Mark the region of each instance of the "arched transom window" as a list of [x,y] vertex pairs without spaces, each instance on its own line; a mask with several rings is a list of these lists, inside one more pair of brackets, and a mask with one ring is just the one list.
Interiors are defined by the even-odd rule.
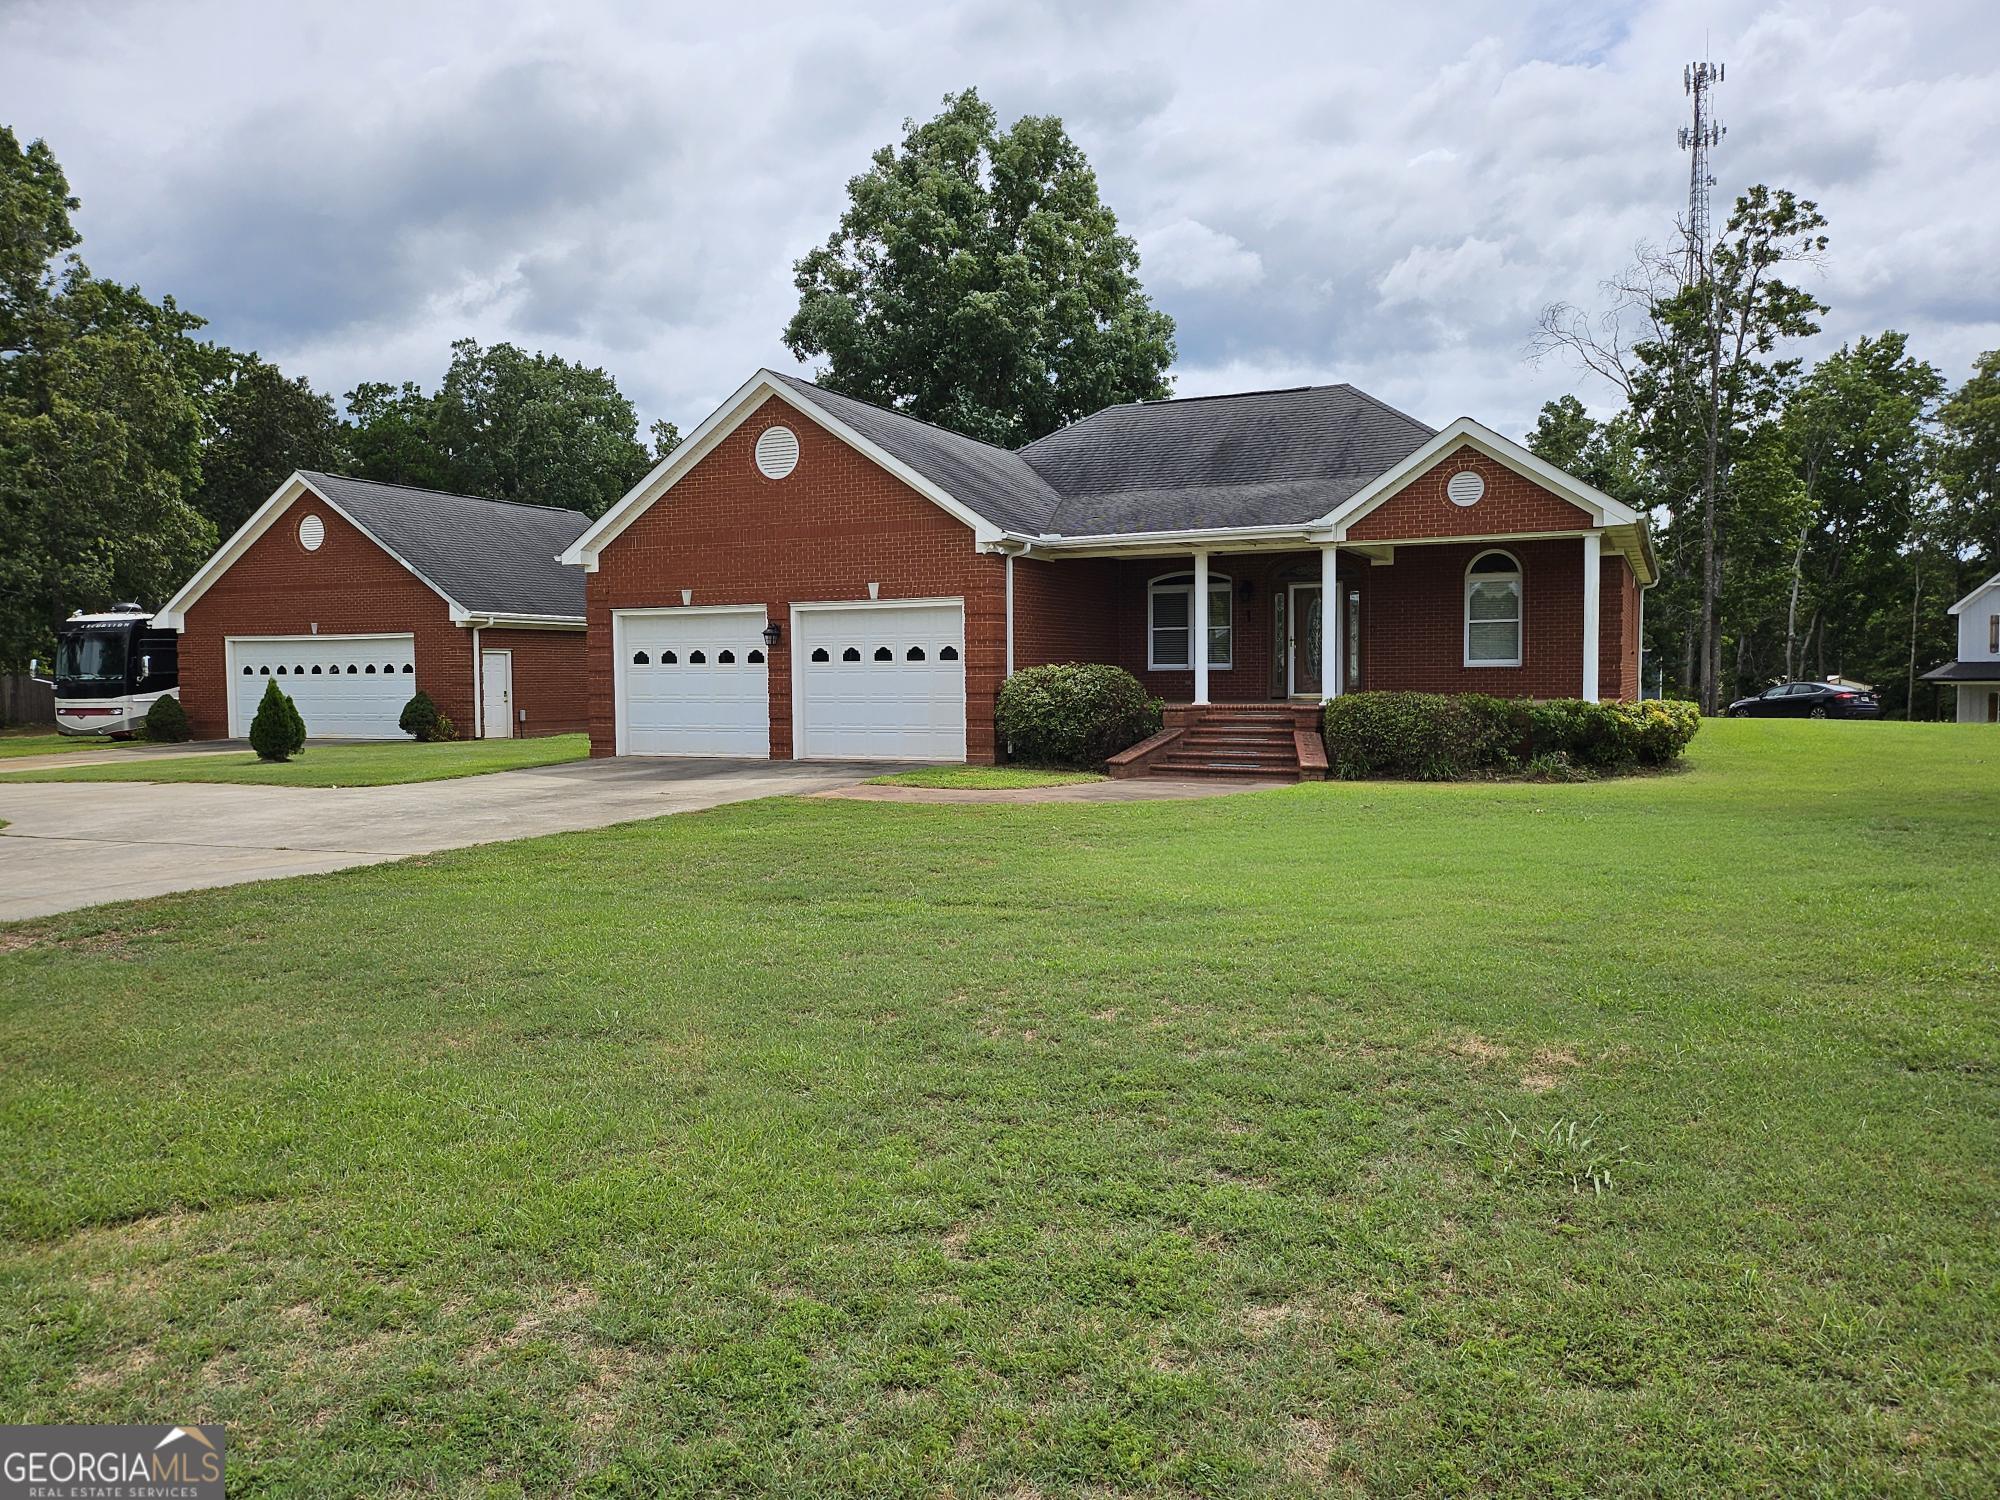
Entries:
[[1464,664],[1469,667],[1516,667],[1522,663],[1522,577],[1519,562],[1508,552],[1494,550],[1478,554],[1468,567],[1465,578],[1464,609]]
[[[1191,670],[1193,663],[1189,648],[1193,629],[1193,573],[1186,572],[1154,578],[1148,586],[1149,670]],[[1211,669],[1229,669],[1233,662],[1233,639],[1231,601],[1231,579],[1225,574],[1209,573],[1208,663]]]

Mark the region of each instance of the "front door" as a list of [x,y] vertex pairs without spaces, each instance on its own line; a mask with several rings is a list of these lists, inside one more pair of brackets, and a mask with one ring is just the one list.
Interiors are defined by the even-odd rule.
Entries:
[[492,650],[482,652],[482,724],[484,737],[504,738],[513,736],[514,715],[511,694],[511,651]]
[[1289,639],[1286,644],[1288,667],[1288,692],[1290,696],[1316,698],[1322,697],[1322,590],[1317,584],[1294,584],[1290,586],[1290,607],[1287,613]]

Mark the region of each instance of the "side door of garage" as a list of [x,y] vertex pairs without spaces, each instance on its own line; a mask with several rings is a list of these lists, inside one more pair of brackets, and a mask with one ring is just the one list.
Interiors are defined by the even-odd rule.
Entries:
[[963,600],[937,600],[795,605],[793,645],[795,752],[801,759],[843,759],[964,761],[966,752],[966,705]]
[[614,611],[613,621],[618,680],[618,753],[643,756],[709,756],[769,758],[770,718],[765,605]]

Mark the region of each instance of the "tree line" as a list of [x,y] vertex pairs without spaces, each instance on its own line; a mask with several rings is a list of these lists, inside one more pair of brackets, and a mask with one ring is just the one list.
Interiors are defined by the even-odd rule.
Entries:
[[642,442],[634,408],[605,371],[510,345],[457,341],[437,389],[363,381],[337,407],[332,397],[260,357],[200,337],[205,320],[175,302],[93,274],[80,256],[75,199],[53,151],[0,125],[0,667],[19,669],[32,655],[48,656],[55,626],[71,612],[129,600],[157,608],[295,469],[307,469],[601,513],[679,440],[671,423],[656,423]]
[[1888,713],[1933,718],[1940,701],[1919,682],[1921,672],[1956,654],[1949,605],[2000,566],[2000,351],[1985,353],[1957,391],[1894,330],[1856,338],[1809,366],[1795,351],[1829,309],[1795,282],[1828,253],[1827,223],[1815,203],[1761,184],[1740,196],[1715,242],[1641,250],[1592,310],[1559,303],[1543,312],[1534,352],[1565,354],[1602,379],[1618,400],[1612,415],[1599,421],[1572,395],[1547,403],[1527,444],[1540,456],[1644,511],[1652,520],[1662,559],[1661,583],[1648,597],[1645,640],[1648,681],[1709,711],[1778,680],[1838,675],[1874,684]]

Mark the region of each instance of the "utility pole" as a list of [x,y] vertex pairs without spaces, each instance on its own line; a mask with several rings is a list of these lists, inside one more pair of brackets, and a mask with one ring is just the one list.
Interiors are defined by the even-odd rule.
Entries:
[[1692,101],[1693,123],[1679,129],[1679,144],[1691,157],[1684,279],[1687,286],[1703,288],[1706,298],[1703,323],[1708,380],[1704,410],[1705,443],[1702,488],[1702,577],[1698,698],[1704,715],[1718,710],[1721,649],[1716,610],[1721,584],[1717,500],[1722,395],[1720,385],[1722,327],[1710,271],[1711,234],[1709,193],[1714,183],[1708,156],[1726,131],[1711,116],[1711,90],[1724,79],[1724,66],[1704,60],[1684,68],[1684,90]]

